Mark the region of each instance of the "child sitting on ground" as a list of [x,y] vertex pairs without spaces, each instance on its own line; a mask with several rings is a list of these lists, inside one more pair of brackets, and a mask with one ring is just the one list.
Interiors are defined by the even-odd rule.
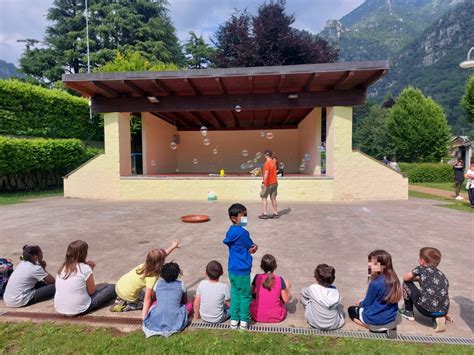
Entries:
[[368,328],[368,325],[385,325],[395,321],[397,317],[398,306],[398,302],[402,297],[401,284],[393,268],[391,255],[387,252],[383,250],[375,250],[369,254],[368,259],[369,276],[371,280],[368,287],[367,293],[364,299],[358,302],[357,306],[352,306],[348,308],[349,317],[358,325]]
[[56,291],[54,299],[54,308],[58,313],[69,316],[81,315],[97,309],[104,304],[110,301],[116,297],[114,284],[107,284],[96,286],[93,274],[93,270],[96,265],[94,261],[87,261],[88,245],[85,241],[78,240],[69,244],[64,262],[59,269],[56,278]]
[[[177,332],[181,331],[187,326],[188,320],[188,316],[192,309],[192,304],[187,302],[187,291],[182,281],[177,280],[183,274],[178,264],[174,262],[170,262],[163,265],[160,272],[161,280],[155,284],[154,291],[156,295],[157,302],[152,305],[149,311],[144,306],[142,316],[144,320],[143,325],[143,330],[146,337],[157,335],[161,335],[167,337]],[[145,304],[151,303],[150,294],[145,297]]]
[[250,283],[250,276],[252,264],[252,254],[256,252],[258,247],[252,240],[248,231],[242,227],[247,226],[247,210],[245,206],[237,203],[230,206],[228,210],[228,214],[233,224],[229,229],[223,242],[229,247],[228,269],[231,288],[231,303],[230,307],[231,325],[231,329],[237,329],[240,321],[240,329],[244,330],[248,329],[248,323],[250,319],[249,307],[252,299]]
[[265,254],[262,258],[260,267],[265,273],[256,275],[252,282],[252,293],[255,297],[250,306],[250,313],[252,318],[258,322],[267,323],[277,323],[282,321],[286,316],[286,310],[285,305],[291,298],[290,290],[291,286],[290,282],[285,280],[280,276],[273,273],[277,267],[277,263],[275,257],[269,254]]
[[5,304],[9,307],[21,307],[29,305],[49,299],[53,297],[55,292],[54,277],[46,271],[47,262],[43,260],[43,253],[39,246],[24,245],[21,260],[22,260],[14,270],[9,279],[3,296]]
[[340,328],[344,325],[344,318],[339,291],[332,285],[335,279],[335,271],[334,267],[324,264],[319,264],[314,271],[314,276],[317,282],[302,290],[302,302],[305,308],[305,317],[308,323],[313,327],[322,330],[334,330]]
[[[169,248],[165,250],[161,249],[152,249],[147,255],[145,262],[139,265],[120,278],[117,283],[115,289],[117,298],[110,310],[113,312],[122,312],[143,309],[143,300],[146,299],[150,300],[155,297],[152,295],[154,286],[159,276],[161,268],[165,262],[165,258],[174,250],[179,247],[180,240],[174,240]],[[146,294],[151,295],[152,297],[146,297]],[[146,305],[149,309],[150,304]]]
[[209,323],[219,323],[223,322],[229,318],[230,314],[229,312],[230,296],[229,285],[219,282],[219,278],[223,275],[223,266],[217,261],[210,261],[206,267],[206,277],[209,279],[201,281],[196,291],[196,295],[194,301],[194,318],[199,319],[200,318]]
[[[446,318],[450,304],[448,291],[449,283],[444,273],[437,269],[441,259],[441,254],[438,249],[430,247],[423,247],[419,253],[419,265],[411,271],[404,274],[403,293],[405,309],[401,311],[401,315],[408,320],[414,320],[413,306],[415,305],[420,314],[433,319],[433,326],[436,332],[440,332],[446,330],[445,326]],[[420,290],[413,282],[418,281],[420,285]]]

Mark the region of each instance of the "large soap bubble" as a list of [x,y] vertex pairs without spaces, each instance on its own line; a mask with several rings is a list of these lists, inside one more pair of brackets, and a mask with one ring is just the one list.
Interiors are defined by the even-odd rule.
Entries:
[[306,162],[309,161],[311,158],[310,154],[306,153],[305,155],[304,153],[303,160],[304,161]]
[[202,136],[206,137],[208,132],[208,130],[206,126],[202,126],[200,129],[200,133],[201,131]]
[[306,169],[306,165],[304,164],[300,164],[298,168],[298,169],[300,172],[304,172]]
[[214,148],[212,152],[215,156],[216,155],[218,154],[218,149],[216,148]]
[[176,150],[177,148],[177,144],[175,142],[171,142],[170,144],[170,148],[173,150]]
[[266,138],[270,140],[273,139],[274,136],[272,132],[268,132],[266,135]]
[[209,138],[205,138],[203,141],[203,143],[205,146],[209,146],[211,142]]
[[255,156],[255,160],[256,158],[257,160],[261,158],[262,157],[262,153],[261,152],[257,152]]
[[197,165],[199,161],[197,160],[199,159],[195,158],[193,160],[193,164],[196,165]]
[[243,157],[247,157],[249,155],[249,151],[247,149],[243,149],[245,150],[242,150],[241,154]]
[[239,111],[240,113],[242,109],[241,106],[237,105],[235,107],[235,111],[239,113]]

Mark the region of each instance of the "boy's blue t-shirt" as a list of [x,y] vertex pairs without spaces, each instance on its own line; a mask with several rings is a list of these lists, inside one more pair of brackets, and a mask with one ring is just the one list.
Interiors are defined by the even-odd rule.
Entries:
[[367,293],[364,299],[359,306],[363,309],[362,317],[365,324],[382,325],[390,323],[396,319],[398,310],[398,304],[396,303],[390,304],[385,302],[384,298],[388,290],[385,280],[385,276],[381,275],[372,280],[369,285]]
[[253,259],[249,251],[249,250],[254,244],[250,237],[250,233],[241,226],[231,225],[223,242],[225,244],[229,247],[228,270],[230,274],[239,275],[250,275]]

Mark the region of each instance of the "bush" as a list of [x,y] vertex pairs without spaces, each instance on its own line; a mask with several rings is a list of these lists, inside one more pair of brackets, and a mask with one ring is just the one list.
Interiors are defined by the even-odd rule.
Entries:
[[96,148],[86,148],[82,142],[77,139],[45,139],[41,138],[33,139],[23,139],[0,137],[0,191],[13,191],[22,190],[41,189],[53,186],[58,186],[62,185],[62,177],[88,160],[98,153]]
[[0,80],[0,134],[4,134],[20,136],[30,136],[52,138],[76,138],[84,140],[103,140],[103,125],[100,117],[94,115],[95,123],[90,122],[88,101],[83,98],[77,97],[60,90],[48,89],[15,80]]
[[454,182],[454,173],[453,168],[450,164],[434,163],[399,163],[400,168],[402,172],[408,175],[409,181],[411,183],[423,183],[428,182],[433,183]]

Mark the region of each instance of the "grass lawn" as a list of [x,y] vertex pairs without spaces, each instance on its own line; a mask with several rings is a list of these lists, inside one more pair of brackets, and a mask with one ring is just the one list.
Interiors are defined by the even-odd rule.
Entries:
[[99,354],[105,353],[112,354],[161,353],[165,354],[188,353],[225,354],[250,353],[282,354],[297,353],[359,353],[382,354],[392,353],[401,354],[431,354],[435,353],[452,354],[472,354],[473,346],[408,343],[378,340],[365,340],[349,338],[338,338],[257,333],[233,331],[190,330],[180,334],[176,334],[169,338],[157,337],[146,339],[141,331],[129,333],[123,333],[115,329],[86,327],[69,325],[56,325],[49,323],[34,324],[30,323],[24,323],[12,324],[0,323],[0,349],[6,353],[51,354],[76,353]]
[[468,201],[456,201],[451,198],[449,198],[428,194],[415,191],[409,191],[409,196],[419,198],[429,199],[446,202],[436,206],[447,208],[473,213],[474,213],[474,208],[470,208]]
[[24,202],[29,199],[54,196],[58,196],[63,194],[63,188],[58,188],[56,189],[47,190],[41,191],[20,192],[12,193],[0,193],[0,205],[6,205],[19,203]]
[[[454,193],[455,188],[454,186],[454,182],[448,182],[444,183],[414,183],[411,185],[423,186],[423,187],[440,189],[441,190],[450,191]],[[461,191],[467,193],[467,189],[465,188],[466,184],[466,181],[464,181],[461,188]]]

